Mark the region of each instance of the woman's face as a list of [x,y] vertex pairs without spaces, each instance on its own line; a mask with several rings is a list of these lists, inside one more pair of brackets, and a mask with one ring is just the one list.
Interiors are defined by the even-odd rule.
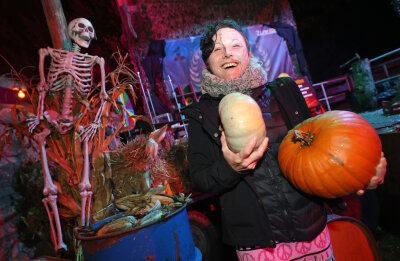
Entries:
[[208,59],[209,68],[213,74],[223,79],[228,80],[233,79],[241,75],[245,71],[248,66],[251,55],[248,50],[246,44],[245,40],[241,34],[234,29],[230,28],[221,28],[213,37],[215,44],[214,48]]

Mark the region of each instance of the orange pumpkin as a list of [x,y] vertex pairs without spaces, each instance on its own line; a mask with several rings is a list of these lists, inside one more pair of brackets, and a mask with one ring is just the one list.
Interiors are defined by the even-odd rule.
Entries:
[[266,129],[261,110],[257,103],[254,99],[247,95],[239,93],[232,93],[225,96],[221,101],[219,105],[219,113],[226,138],[228,147],[235,152],[239,152],[253,137],[257,138],[256,148],[260,145],[266,136]]
[[278,157],[279,164],[283,173],[292,183],[296,187],[307,193],[327,198],[334,198],[350,194],[364,188],[375,174],[381,155],[382,147],[380,139],[374,128],[363,118],[355,113],[347,111],[330,111],[304,121],[288,132],[280,145]]

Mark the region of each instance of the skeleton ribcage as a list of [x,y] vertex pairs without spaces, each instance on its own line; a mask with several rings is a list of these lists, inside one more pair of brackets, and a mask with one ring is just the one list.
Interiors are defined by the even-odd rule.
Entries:
[[70,52],[65,50],[51,49],[49,47],[49,53],[51,57],[51,64],[49,68],[48,77],[48,81],[49,87],[51,91],[60,91],[64,89],[67,85],[71,84],[72,90],[76,90],[82,95],[86,95],[90,92],[92,81],[92,69],[94,64],[96,60],[96,56],[92,56],[83,54]]

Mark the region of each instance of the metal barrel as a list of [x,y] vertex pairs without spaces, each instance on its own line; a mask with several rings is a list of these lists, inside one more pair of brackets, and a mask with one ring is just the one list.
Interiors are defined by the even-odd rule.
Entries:
[[101,235],[102,236],[82,236],[79,232],[81,228],[77,227],[73,230],[77,239],[81,240],[83,250],[84,260],[89,261],[116,260],[120,261],[131,260],[173,260],[192,261],[201,260],[201,252],[195,247],[191,231],[185,203],[185,205],[158,221],[141,227],[135,227],[125,231]]

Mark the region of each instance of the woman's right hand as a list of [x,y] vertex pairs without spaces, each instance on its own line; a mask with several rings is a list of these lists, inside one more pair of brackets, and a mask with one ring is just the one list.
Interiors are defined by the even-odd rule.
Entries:
[[230,150],[227,144],[226,137],[223,131],[221,137],[222,148],[222,152],[224,157],[230,166],[237,172],[245,171],[254,169],[258,161],[263,155],[268,145],[268,138],[266,137],[263,141],[258,148],[255,149],[256,143],[256,137],[253,137],[249,142],[240,152],[236,153]]

